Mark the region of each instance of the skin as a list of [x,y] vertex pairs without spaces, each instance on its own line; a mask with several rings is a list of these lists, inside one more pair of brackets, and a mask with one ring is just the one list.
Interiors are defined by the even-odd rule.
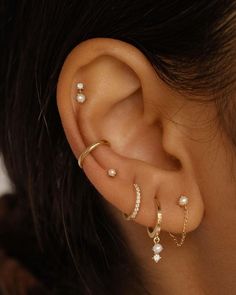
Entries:
[[[236,188],[234,176],[235,155],[231,143],[218,121],[217,112],[214,103],[206,102],[207,98],[192,97],[174,90],[160,79],[147,59],[138,49],[126,43],[117,40],[97,38],[85,41],[73,49],[65,61],[58,81],[57,98],[58,108],[67,139],[77,160],[83,150],[90,144],[104,138],[110,142],[111,146],[102,146],[96,149],[85,159],[83,169],[89,179],[107,201],[107,205],[121,226],[131,248],[140,264],[145,285],[152,294],[236,294],[236,283],[234,279],[234,272],[236,268],[236,238],[234,231],[236,224]],[[156,216],[154,197],[158,197],[163,215],[161,242],[165,250],[161,253],[162,258],[157,265],[151,258],[153,242],[147,235],[146,226],[155,226]],[[183,210],[176,204],[180,195],[187,195],[189,199],[189,219],[187,227],[188,234],[185,244],[178,249],[168,232],[181,234],[183,225]],[[140,185],[142,192],[142,200],[140,212],[134,222],[128,222],[123,219],[121,212],[131,213],[133,209],[135,197],[132,185],[135,181]],[[74,100],[77,82],[83,82],[85,86],[84,93],[88,99],[82,105]],[[108,177],[106,171],[110,168],[114,168],[119,172],[115,178]]]

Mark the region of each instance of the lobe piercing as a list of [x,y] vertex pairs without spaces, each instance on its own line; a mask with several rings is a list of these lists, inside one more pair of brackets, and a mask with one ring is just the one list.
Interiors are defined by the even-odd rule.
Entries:
[[77,83],[76,87],[78,91],[78,92],[75,97],[76,101],[80,103],[84,103],[86,99],[86,97],[82,92],[84,89],[84,84],[82,82],[78,82],[80,83]]
[[176,244],[177,247],[181,247],[183,245],[187,234],[186,229],[187,224],[188,220],[188,209],[187,204],[188,206],[189,198],[186,196],[180,196],[180,197],[178,201],[178,205],[184,209],[184,220],[182,232],[181,237],[181,238],[179,241],[175,235],[169,232],[169,234],[173,239]]
[[107,171],[108,176],[113,177],[115,177],[117,175],[117,171],[114,169],[112,168]]

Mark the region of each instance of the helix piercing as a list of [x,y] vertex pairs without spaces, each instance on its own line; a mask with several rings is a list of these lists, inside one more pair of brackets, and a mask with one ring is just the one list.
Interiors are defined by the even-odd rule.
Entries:
[[81,154],[78,159],[78,164],[81,169],[83,168],[83,162],[84,160],[94,149],[103,144],[111,146],[110,145],[110,143],[106,140],[101,140],[97,142],[93,144],[92,144],[85,149]]
[[154,229],[147,227],[147,230],[149,237],[153,239],[154,245],[152,249],[154,253],[153,257],[152,258],[157,264],[160,259],[161,259],[160,253],[163,249],[163,247],[160,243],[160,237],[162,218],[162,214],[160,205],[157,199],[158,198],[155,198],[156,202],[156,207],[157,213],[156,224],[154,228]]
[[184,220],[182,232],[180,241],[175,235],[169,232],[169,234],[173,239],[176,244],[177,247],[181,247],[184,243],[187,234],[186,229],[188,221],[188,207],[187,207],[189,200],[189,198],[185,196],[180,196],[180,197],[178,201],[178,205],[182,208],[184,209]]
[[141,191],[139,186],[137,186],[139,185],[135,183],[133,184],[136,192],[136,197],[135,206],[131,214],[127,215],[129,214],[123,213],[124,218],[127,220],[135,219],[140,209],[141,199]]
[[84,84],[81,82],[80,82],[76,84],[76,89],[77,87],[78,92],[75,97],[75,100],[80,103],[84,103],[86,99],[86,97],[82,92],[84,89]]

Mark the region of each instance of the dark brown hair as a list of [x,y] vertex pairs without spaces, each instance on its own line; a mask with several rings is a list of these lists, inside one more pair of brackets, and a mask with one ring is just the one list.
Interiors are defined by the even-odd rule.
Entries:
[[[137,267],[118,227],[106,211],[103,199],[80,170],[66,140],[57,110],[56,99],[56,85],[63,62],[70,51],[82,41],[95,37],[116,38],[130,43],[139,48],[152,63],[160,77],[173,88],[189,95],[197,94],[203,100],[213,99],[217,104],[222,124],[234,144],[236,144],[236,133],[235,120],[236,108],[233,94],[235,90],[236,26],[236,1],[204,0],[187,1],[171,0],[142,0],[132,1],[110,0],[43,0],[39,1],[19,0],[1,0],[1,9],[3,13],[1,20],[1,51],[0,128],[0,145],[9,175],[14,185],[18,205],[21,209],[23,219],[35,237],[29,241],[37,250],[31,261],[12,248],[10,253],[17,256],[40,278],[53,294],[124,294],[128,290],[128,294],[145,294]],[[7,234],[0,239],[2,246]]]

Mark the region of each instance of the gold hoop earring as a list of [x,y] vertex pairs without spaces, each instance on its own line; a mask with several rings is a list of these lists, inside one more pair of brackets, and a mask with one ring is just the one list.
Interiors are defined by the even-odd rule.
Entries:
[[157,199],[158,198],[155,198],[156,200],[157,217],[156,224],[154,228],[154,229],[147,227],[147,230],[149,237],[153,239],[154,245],[152,249],[154,253],[152,260],[153,259],[157,264],[161,257],[159,253],[163,250],[163,246],[160,243],[160,237],[162,218],[162,214],[160,205]]
[[84,160],[94,149],[103,144],[111,146],[110,145],[110,143],[106,140],[101,140],[97,142],[93,144],[92,144],[85,149],[84,152],[82,152],[78,159],[78,164],[81,169],[83,168],[83,162]]
[[186,229],[188,221],[188,214],[189,216],[188,208],[187,206],[189,201],[188,197],[184,196],[180,196],[179,200],[178,201],[178,205],[182,208],[184,209],[184,220],[182,232],[180,241],[175,235],[169,232],[169,234],[173,239],[176,244],[177,247],[181,247],[184,243],[187,234]]
[[135,183],[134,185],[133,183],[136,193],[136,199],[135,206],[131,214],[129,215],[125,213],[123,213],[124,218],[127,220],[135,219],[140,209],[141,199],[141,191],[139,186]]

